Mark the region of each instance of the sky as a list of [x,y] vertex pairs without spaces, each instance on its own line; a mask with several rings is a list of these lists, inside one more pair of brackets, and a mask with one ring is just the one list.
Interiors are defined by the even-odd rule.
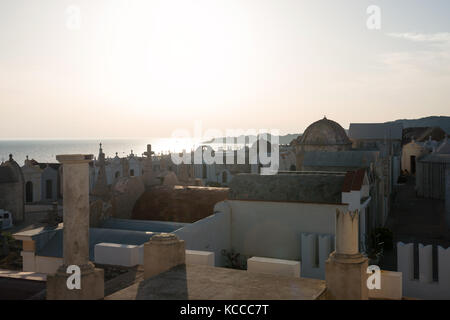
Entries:
[[[194,123],[201,121],[203,129],[278,129],[282,134],[303,132],[309,124],[325,116],[338,122],[346,129],[351,122],[381,122],[398,119],[409,119],[433,115],[450,115],[450,0],[416,0],[379,1],[351,0],[313,0],[80,0],[0,0],[0,139],[25,138],[120,138],[169,137],[177,130],[193,131]],[[366,10],[373,4],[380,9],[379,29],[368,28],[367,21],[375,16]]]

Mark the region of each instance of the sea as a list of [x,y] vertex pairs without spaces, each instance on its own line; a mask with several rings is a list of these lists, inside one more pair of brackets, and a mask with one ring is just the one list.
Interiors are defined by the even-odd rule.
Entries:
[[[161,154],[167,154],[170,152],[178,152],[195,150],[200,145],[206,144],[199,141],[195,141],[191,139],[165,138],[146,138],[144,139],[88,139],[82,140],[78,139],[32,140],[19,139],[9,140],[0,140],[0,163],[9,159],[9,154],[13,154],[13,158],[19,165],[23,165],[26,158],[33,159],[41,163],[57,163],[56,155],[65,154],[91,154],[97,157],[99,150],[99,144],[102,143],[102,148],[106,157],[113,157],[117,154],[120,157],[124,157],[132,153],[137,156],[142,156],[147,149],[147,144],[152,144],[152,150],[156,155]],[[222,146],[216,144],[210,144],[215,151]]]
[[57,163],[56,155],[63,154],[92,154],[97,158],[99,151],[99,144],[102,143],[102,148],[106,157],[113,157],[117,154],[120,158],[128,155],[132,153],[137,156],[141,156],[147,149],[147,144],[152,144],[152,149],[156,154],[172,152],[176,151],[180,152],[184,149],[189,150],[196,145],[185,144],[184,146],[168,138],[150,138],[146,139],[98,139],[76,140],[65,140],[61,139],[55,140],[0,140],[0,161],[6,161],[11,153],[15,161],[21,165],[23,165],[26,158],[33,159],[41,163]]

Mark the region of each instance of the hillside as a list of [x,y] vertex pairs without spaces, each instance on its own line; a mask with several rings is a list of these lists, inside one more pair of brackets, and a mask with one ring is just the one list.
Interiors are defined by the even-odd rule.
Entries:
[[416,119],[401,119],[393,121],[387,122],[385,123],[402,123],[404,128],[417,127],[439,127],[444,130],[447,134],[450,134],[450,117],[446,116],[429,116],[431,117],[427,117]]

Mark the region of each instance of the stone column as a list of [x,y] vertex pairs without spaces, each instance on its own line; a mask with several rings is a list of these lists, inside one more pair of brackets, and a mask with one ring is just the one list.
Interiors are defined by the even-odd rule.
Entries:
[[56,157],[59,162],[63,165],[64,182],[63,187],[63,223],[64,221],[63,261],[65,265],[86,265],[89,261],[89,170],[88,164],[92,159],[92,155],[61,155]]
[[355,256],[360,256],[358,239],[359,239],[359,211],[349,212],[341,212],[337,209],[336,214],[336,254],[342,257]]
[[327,285],[327,295],[328,299],[346,300],[346,299],[355,300],[368,300],[367,277],[368,259],[362,255],[359,251],[358,235],[359,231],[359,211],[349,212],[341,212],[338,208],[336,211],[336,250],[331,254],[326,262],[325,276]]
[[[90,155],[75,154],[77,155],[60,155],[56,157],[58,161],[62,163],[64,179],[63,188],[63,264],[58,270],[56,274],[47,276],[47,299],[101,299],[104,295],[104,275],[102,269],[95,269],[93,264],[89,260],[89,169],[88,164],[94,156]],[[69,289],[67,283],[68,278],[73,274],[67,272],[69,266],[76,266],[80,268],[80,281],[81,285],[80,289]]]
[[153,236],[150,241],[144,244],[144,279],[152,277],[168,270],[180,264],[185,264],[185,245],[184,240],[179,240],[175,234],[167,233],[162,233]]

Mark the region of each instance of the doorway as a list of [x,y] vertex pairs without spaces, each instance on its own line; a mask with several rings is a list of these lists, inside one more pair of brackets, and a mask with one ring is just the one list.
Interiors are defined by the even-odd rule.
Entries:
[[27,203],[29,203],[33,202],[33,183],[30,181],[29,180],[26,184],[26,199],[25,199]]
[[410,164],[411,174],[413,174],[413,176],[416,172],[416,156],[411,156],[410,159]]

